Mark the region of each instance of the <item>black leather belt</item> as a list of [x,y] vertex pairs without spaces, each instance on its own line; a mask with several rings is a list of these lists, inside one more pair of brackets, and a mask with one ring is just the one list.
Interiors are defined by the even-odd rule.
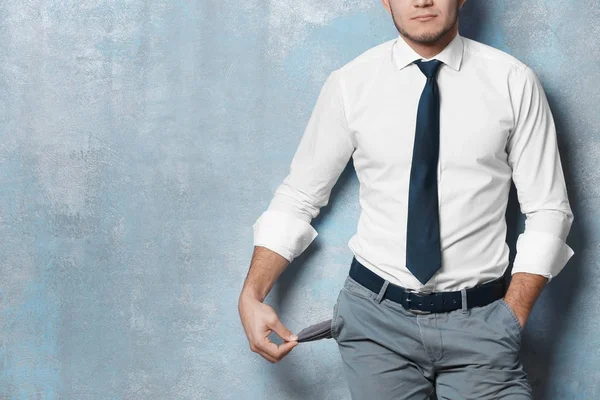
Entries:
[[[406,309],[416,314],[425,314],[447,312],[462,308],[462,295],[461,291],[422,293],[396,285],[390,282],[383,296],[383,299],[388,299],[400,304]],[[466,289],[467,308],[483,306],[488,304],[503,297],[505,293],[505,285],[503,276],[496,279],[475,287]],[[366,267],[353,257],[349,273],[350,277],[366,288],[378,294],[386,280]]]

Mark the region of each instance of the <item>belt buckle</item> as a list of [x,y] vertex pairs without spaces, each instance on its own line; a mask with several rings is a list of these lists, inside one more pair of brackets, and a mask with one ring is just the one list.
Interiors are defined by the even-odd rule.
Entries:
[[[423,291],[412,289],[407,289],[409,288],[405,289],[407,292],[412,293],[420,297],[422,297],[425,295],[431,294],[433,292],[431,291]],[[407,310],[415,314],[423,315],[427,315],[432,313],[432,311],[428,311],[415,309],[408,308]],[[409,304],[410,302],[410,296],[409,298]]]

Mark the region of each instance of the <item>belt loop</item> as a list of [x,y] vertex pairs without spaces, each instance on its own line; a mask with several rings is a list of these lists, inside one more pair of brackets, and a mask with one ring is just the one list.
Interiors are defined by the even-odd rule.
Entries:
[[386,279],[383,284],[375,300],[379,304],[382,300],[388,287],[389,281]]
[[468,310],[467,305],[467,297],[466,288],[462,288],[464,289],[461,289],[461,294],[462,312],[464,314],[466,314]]

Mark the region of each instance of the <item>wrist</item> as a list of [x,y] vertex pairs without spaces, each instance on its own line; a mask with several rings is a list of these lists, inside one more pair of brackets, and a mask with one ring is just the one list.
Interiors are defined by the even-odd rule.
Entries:
[[520,323],[522,328],[524,327],[528,318],[529,311],[525,308],[520,306],[512,301],[510,298],[504,297],[503,299],[507,304],[513,311]]
[[255,301],[263,302],[265,298],[260,291],[257,290],[250,287],[248,287],[243,289],[240,295],[240,302],[246,299],[250,300]]

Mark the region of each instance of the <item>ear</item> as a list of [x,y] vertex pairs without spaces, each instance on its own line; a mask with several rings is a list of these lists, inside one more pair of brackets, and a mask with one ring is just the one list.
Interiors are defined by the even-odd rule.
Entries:
[[466,2],[468,0],[459,0],[459,8],[463,8],[462,7]]
[[382,0],[382,3],[388,13],[391,14],[390,4],[390,0]]

